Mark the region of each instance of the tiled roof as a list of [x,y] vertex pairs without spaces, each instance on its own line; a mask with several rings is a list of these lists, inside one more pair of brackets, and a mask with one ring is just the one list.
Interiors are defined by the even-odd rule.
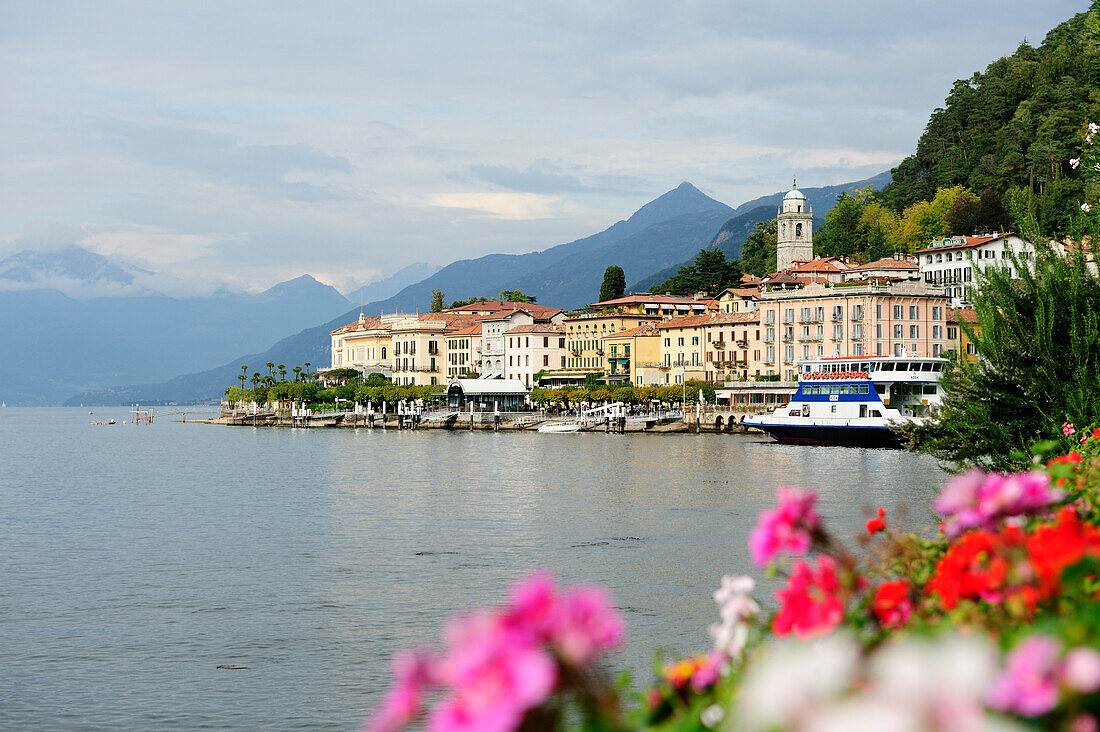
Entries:
[[885,257],[875,261],[861,265],[856,266],[851,269],[856,270],[895,269],[914,270],[919,270],[919,264],[905,260],[901,260],[891,257]]
[[493,314],[510,312],[514,310],[521,310],[540,317],[546,317],[563,311],[559,309],[535,303],[527,303],[496,301],[483,301],[444,310],[444,313],[470,314],[485,311]]
[[958,245],[934,247],[928,247],[917,251],[916,254],[931,253],[946,251],[952,251],[970,248],[992,242],[1006,237],[1012,235],[1011,231],[1006,233],[988,236],[974,236],[960,237],[967,243]]
[[792,273],[813,272],[840,272],[845,271],[850,268],[848,264],[837,258],[833,257],[818,257],[812,260],[803,260],[798,262],[792,267],[788,271]]
[[665,321],[656,327],[661,330],[666,330],[676,328],[687,328],[714,325],[718,326],[732,324],[759,322],[759,312],[748,312],[746,313],[723,313],[711,315],[682,317]]
[[641,293],[635,293],[623,297],[610,300],[593,303],[590,307],[608,307],[620,305],[634,305],[650,303],[665,304],[680,304],[693,305],[702,304],[701,302],[690,297],[672,296],[660,295]]
[[449,332],[448,335],[452,336],[482,335],[482,326],[479,322],[475,324],[455,331]]
[[617,338],[626,338],[638,336],[657,335],[657,323],[647,323],[640,326],[626,330],[602,336],[602,339]]
[[947,317],[946,319],[948,323],[954,322],[955,323],[961,322],[974,323],[978,323],[976,311],[973,309],[953,309],[949,308],[947,312]]
[[360,331],[385,329],[389,329],[389,324],[382,324],[380,316],[372,316],[351,323],[331,331],[330,335]]
[[516,326],[505,331],[504,334],[535,333],[543,334],[544,333],[565,333],[565,326],[549,323],[535,323]]

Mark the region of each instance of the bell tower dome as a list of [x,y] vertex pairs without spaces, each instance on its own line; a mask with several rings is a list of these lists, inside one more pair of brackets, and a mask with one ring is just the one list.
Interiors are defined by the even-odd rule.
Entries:
[[813,247],[812,234],[813,220],[812,209],[806,196],[798,188],[795,180],[790,191],[784,195],[781,207],[777,215],[777,270],[781,271],[789,268],[797,261],[813,260]]

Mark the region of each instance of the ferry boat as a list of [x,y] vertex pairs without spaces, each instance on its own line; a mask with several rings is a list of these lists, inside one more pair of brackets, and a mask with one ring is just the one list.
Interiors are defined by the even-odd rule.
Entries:
[[741,424],[763,430],[780,442],[810,444],[875,447],[898,447],[903,443],[898,429],[907,423],[919,423],[930,407],[940,404],[942,396],[939,380],[947,364],[947,359],[936,357],[912,357],[904,356],[861,358],[827,357],[799,362],[798,388],[788,404],[769,413],[742,417]]

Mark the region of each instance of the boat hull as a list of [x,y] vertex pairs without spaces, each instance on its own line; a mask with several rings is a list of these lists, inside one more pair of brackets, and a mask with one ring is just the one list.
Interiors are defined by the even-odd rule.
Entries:
[[834,426],[806,425],[788,425],[746,422],[745,425],[763,430],[778,441],[782,443],[882,448],[899,448],[904,446],[904,440],[899,433],[888,427]]

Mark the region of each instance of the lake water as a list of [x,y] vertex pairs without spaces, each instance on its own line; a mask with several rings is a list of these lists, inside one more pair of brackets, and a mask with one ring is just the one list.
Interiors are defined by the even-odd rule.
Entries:
[[[857,536],[872,506],[913,508],[900,522],[917,529],[932,523],[926,506],[945,476],[935,461],[905,452],[777,445],[764,438],[739,435],[617,435],[238,428],[161,420],[150,426],[122,425],[125,409],[5,409],[0,409],[0,722],[3,728],[354,728],[385,690],[392,651],[433,641],[444,618],[455,610],[498,602],[511,581],[536,567],[550,568],[566,583],[593,582],[608,586],[628,620],[628,648],[615,659],[646,679],[655,647],[676,655],[707,649],[706,626],[718,619],[711,595],[723,573],[750,571],[744,543],[759,510],[772,504],[776,484],[818,488],[824,516],[845,537]],[[120,423],[108,428],[88,423],[111,416]]]

